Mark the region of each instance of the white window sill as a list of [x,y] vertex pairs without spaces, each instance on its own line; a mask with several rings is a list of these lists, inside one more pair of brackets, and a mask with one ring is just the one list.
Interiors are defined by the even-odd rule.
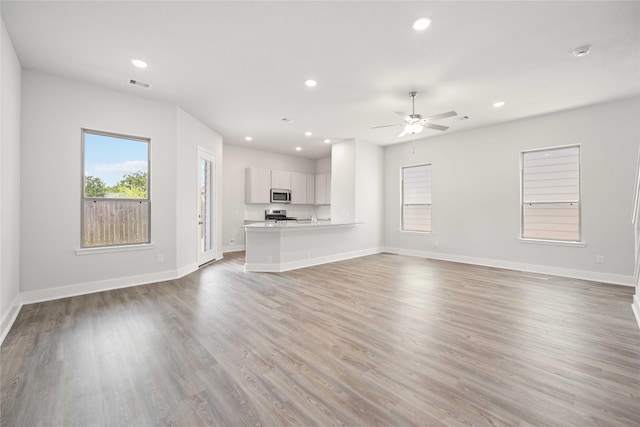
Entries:
[[584,242],[565,241],[549,240],[534,239],[524,238],[519,238],[519,241],[523,243],[532,244],[550,245],[555,246],[579,247],[586,247],[586,243]]
[[81,248],[76,250],[76,255],[89,255],[107,253],[125,252],[132,251],[137,251],[154,249],[154,244],[137,244],[133,245],[113,246],[98,247],[86,248]]
[[431,231],[413,231],[403,230],[397,230],[402,234],[414,235],[429,236],[433,235],[433,232]]

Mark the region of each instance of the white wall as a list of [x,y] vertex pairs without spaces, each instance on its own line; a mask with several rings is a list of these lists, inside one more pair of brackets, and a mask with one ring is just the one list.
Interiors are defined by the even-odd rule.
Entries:
[[384,151],[382,147],[356,140],[355,150],[356,157],[355,168],[355,221],[364,223],[359,228],[360,233],[359,244],[364,248],[379,248],[383,247],[384,211]]
[[[385,244],[390,251],[513,268],[620,283],[631,284],[634,264],[633,232],[631,222],[635,166],[640,138],[640,98],[634,98],[462,132],[447,134],[417,141],[414,156],[408,143],[385,147]],[[519,198],[519,158],[521,150],[567,145],[581,143],[582,225],[584,247],[556,246],[519,242],[520,213]],[[399,167],[419,163],[433,163],[433,234],[428,236],[399,232],[400,216]],[[596,255],[605,255],[605,264],[596,264]]]
[[22,70],[11,41],[5,27],[4,22],[0,20],[1,25],[0,42],[0,90],[1,94],[0,115],[1,124],[0,163],[1,167],[0,172],[0,343],[5,336],[19,309],[20,256],[20,130],[21,88]]
[[247,167],[286,171],[309,174],[316,174],[316,161],[308,159],[226,144],[223,148],[223,161],[224,165],[222,199],[222,222],[223,226],[222,235],[223,251],[240,250],[244,248],[244,232],[242,226],[245,220],[264,220],[264,209],[286,209],[288,215],[303,218],[309,218],[315,211],[314,205],[250,204],[245,204],[245,171]]
[[355,215],[356,165],[356,140],[350,140],[336,143],[332,145],[331,166],[331,217],[332,221],[355,221]]
[[222,205],[220,201],[223,187],[222,176],[222,150],[223,142],[221,136],[178,107],[176,111],[177,131],[177,171],[176,178],[177,182],[176,205],[176,264],[179,271],[191,271],[197,267],[198,243],[197,205],[198,187],[198,147],[214,155],[215,160],[214,201],[216,208],[213,220],[215,225],[215,259],[222,258]]
[[352,140],[333,144],[331,162],[332,185],[331,194],[331,221],[359,222],[357,227],[344,230],[341,246],[342,251],[349,256],[356,254],[362,255],[379,252],[383,245],[383,219],[384,203],[383,182],[384,160],[382,147],[359,141]]
[[[140,88],[131,88],[129,94],[106,89],[33,71],[24,71],[23,76],[22,140],[22,164],[21,291],[24,299],[30,301],[173,278],[187,271],[195,256],[193,237],[184,237],[183,233],[189,233],[188,225],[180,223],[187,216],[195,196],[194,171],[188,171],[190,157],[195,170],[196,164],[194,150],[197,144],[209,144],[210,148],[219,150],[220,140],[215,132],[207,131],[190,116],[173,105],[144,99],[136,95]],[[86,255],[77,255],[80,244],[81,146],[81,128],[86,128],[151,138],[151,249]],[[156,263],[157,255],[163,255],[164,263]]]

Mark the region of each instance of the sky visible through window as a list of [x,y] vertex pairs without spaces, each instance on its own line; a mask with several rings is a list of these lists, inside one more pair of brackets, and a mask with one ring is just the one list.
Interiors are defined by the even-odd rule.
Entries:
[[85,135],[85,176],[92,176],[100,178],[108,186],[112,186],[116,184],[127,174],[138,172],[147,172],[148,146],[147,142],[102,135],[98,135],[86,132]]

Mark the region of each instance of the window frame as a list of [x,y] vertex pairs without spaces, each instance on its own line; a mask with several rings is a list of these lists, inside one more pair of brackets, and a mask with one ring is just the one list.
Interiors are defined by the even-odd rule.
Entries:
[[[152,226],[151,176],[151,138],[85,128],[81,128],[81,181],[80,190],[81,194],[80,201],[80,248],[76,254],[99,253],[115,252],[122,250],[135,250],[136,247],[145,249],[153,247],[151,234]],[[146,198],[108,198],[104,197],[98,198],[85,196],[85,164],[86,144],[85,135],[87,134],[144,142],[147,144],[147,185]],[[85,221],[84,206],[86,201],[97,201],[95,200],[108,201],[122,200],[143,202],[147,202],[147,238],[145,242],[125,243],[120,243],[101,245],[85,245],[85,238],[84,219]]]
[[407,169],[416,167],[429,166],[431,173],[431,182],[433,185],[433,163],[428,162],[414,164],[401,166],[399,171],[400,179],[400,221],[399,233],[408,234],[429,235],[433,234],[433,198],[432,185],[430,195],[431,199],[431,203],[425,204],[423,205],[429,206],[431,218],[430,230],[426,231],[418,230],[409,230],[405,229],[404,212],[405,204],[404,171]]
[[[564,246],[585,246],[582,229],[582,205],[583,201],[582,194],[582,148],[580,143],[574,143],[565,145],[539,148],[520,151],[519,155],[520,165],[520,229],[519,238],[522,242],[548,244]],[[541,202],[524,202],[524,187],[525,183],[524,176],[524,160],[525,154],[530,153],[550,151],[571,148],[578,148],[577,162],[578,170],[578,198],[577,202],[573,201]],[[525,228],[525,204],[547,204],[549,203],[577,203],[578,207],[578,240],[568,240],[526,237],[524,236]]]

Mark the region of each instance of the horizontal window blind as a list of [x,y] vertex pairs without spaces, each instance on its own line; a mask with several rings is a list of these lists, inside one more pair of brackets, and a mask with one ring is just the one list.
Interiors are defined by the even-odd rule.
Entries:
[[522,188],[523,216],[522,237],[549,240],[580,241],[580,175],[579,146],[558,148],[527,152],[522,153]]
[[432,202],[431,197],[432,173],[431,165],[427,164],[402,168],[402,230],[407,231],[415,231],[426,232],[431,231],[431,206]]

